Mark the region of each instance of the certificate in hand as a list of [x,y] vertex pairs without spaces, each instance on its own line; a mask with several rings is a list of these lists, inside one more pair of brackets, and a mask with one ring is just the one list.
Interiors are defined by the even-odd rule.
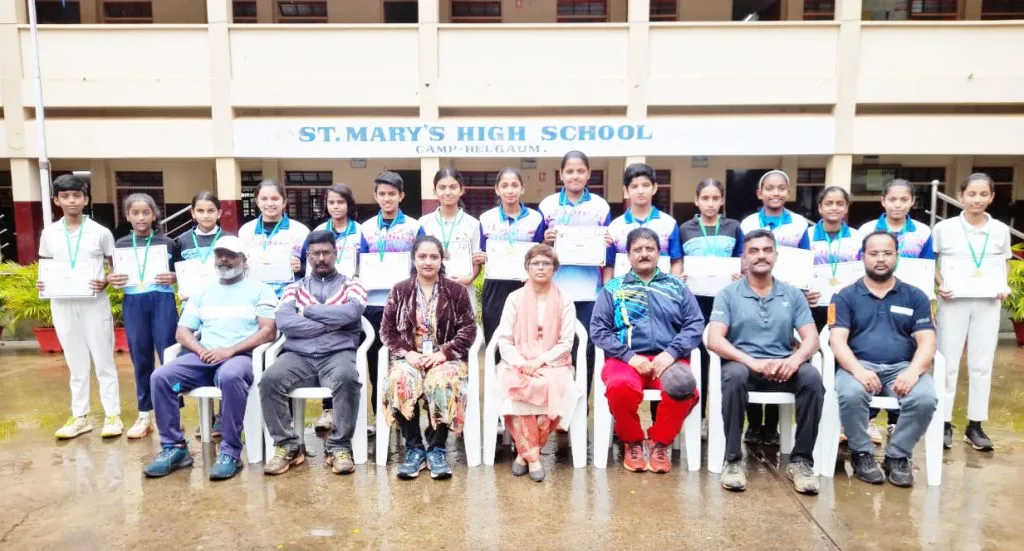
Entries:
[[175,271],[180,296],[188,298],[194,297],[211,285],[216,284],[219,280],[214,259],[208,259],[204,264],[199,258],[174,263]]
[[[165,245],[152,245],[146,254],[145,247],[131,248],[115,248],[113,252],[113,272],[120,274],[128,275],[127,286],[136,286],[141,283],[154,284],[155,278],[158,274],[170,272],[167,248]],[[144,264],[144,271],[140,280],[140,266]]]
[[410,253],[406,252],[387,252],[382,254],[375,252],[371,253],[360,253],[360,265],[359,278],[364,288],[368,290],[388,290],[398,283],[409,278],[411,266]]
[[488,240],[487,245],[487,261],[485,267],[485,278],[492,279],[523,281],[528,280],[528,275],[524,265],[526,253],[537,243],[529,242],[517,242],[509,243],[503,240]]
[[472,275],[473,271],[471,245],[469,241],[456,241],[452,240],[448,245],[444,262],[446,269],[446,274],[450,276],[466,277]]
[[64,298],[76,298],[95,297],[97,293],[88,286],[91,280],[101,279],[101,271],[98,261],[90,259],[79,259],[72,269],[70,262],[50,259],[40,259],[38,266],[38,280],[45,284],[45,290],[39,293],[41,299]]
[[851,262],[840,262],[836,264],[834,275],[831,264],[822,264],[814,265],[812,269],[812,276],[810,282],[810,291],[821,293],[817,304],[810,306],[826,306],[831,303],[832,297],[842,289],[862,278],[865,274],[863,262],[857,261]]
[[[617,253],[615,259],[615,263],[613,275],[617,277],[623,276],[631,270],[631,265],[629,259],[628,254],[624,253]],[[658,261],[658,267],[662,272],[667,274],[671,273],[671,259],[666,255],[660,255]]]
[[898,279],[923,291],[930,300],[935,300],[936,296],[935,291],[935,262],[933,259],[911,258],[905,258],[901,257],[898,261],[894,274]]
[[[357,272],[357,263],[358,253],[356,249],[351,248],[347,248],[336,257],[335,268],[337,272],[349,278],[353,278]],[[306,271],[306,275],[314,273],[312,259],[307,256]]]
[[941,261],[941,270],[943,281],[943,288],[953,292],[954,298],[993,298],[1007,290],[1006,265],[1006,258],[990,256],[983,257],[981,267],[977,266],[971,257],[942,256]]
[[605,262],[605,256],[607,248],[604,238],[607,232],[606,228],[602,226],[577,226],[559,225],[556,229],[557,233],[555,238],[554,247],[559,259],[560,264],[565,265],[594,266],[603,266]]
[[291,267],[292,252],[290,247],[276,246],[268,246],[267,248],[259,247],[251,247],[246,250],[249,277],[267,283],[288,282],[294,280],[294,273]]
[[694,295],[712,297],[733,282],[732,275],[741,272],[741,259],[736,257],[694,256],[689,256],[684,259],[684,272],[687,286]]
[[774,277],[799,289],[804,290],[809,289],[812,269],[814,262],[814,255],[813,251],[791,247],[781,246],[777,249],[778,257],[772,273]]

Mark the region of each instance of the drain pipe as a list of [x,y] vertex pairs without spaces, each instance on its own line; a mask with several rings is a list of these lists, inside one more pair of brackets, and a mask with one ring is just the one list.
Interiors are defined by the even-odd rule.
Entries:
[[48,157],[45,124],[45,112],[42,93],[41,68],[38,41],[38,28],[36,8],[36,1],[28,0],[30,31],[35,71],[34,79],[35,103],[35,119],[36,123],[39,172],[39,180],[43,221],[44,227],[50,225],[53,221],[51,197],[51,178],[50,161]]

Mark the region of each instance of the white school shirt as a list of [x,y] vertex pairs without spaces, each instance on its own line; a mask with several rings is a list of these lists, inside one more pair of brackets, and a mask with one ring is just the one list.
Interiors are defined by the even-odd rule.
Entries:
[[857,261],[861,258],[863,237],[859,231],[842,222],[839,232],[830,245],[822,222],[820,221],[806,230],[810,249],[814,254],[814,265],[831,264],[833,257],[836,262],[850,262]]
[[[362,239],[361,234],[361,224],[352,219],[348,219],[348,227],[340,229],[333,227],[333,220],[329,220],[317,226],[313,231],[329,231],[333,233],[335,237],[336,252],[339,263],[347,251],[349,255],[354,255],[356,262],[356,273],[358,273],[358,256],[360,251]],[[306,261],[307,256],[305,244],[304,242],[301,249],[302,253],[300,258]]]
[[[265,245],[269,248],[286,247],[292,256],[299,258],[306,238],[310,232],[307,226],[284,215],[278,223],[263,225],[261,214],[256,219],[242,225],[238,232],[238,237],[247,249],[262,249]],[[292,281],[267,283],[279,298],[285,288]],[[272,231],[276,224],[277,230],[273,237],[269,239],[268,231]],[[257,232],[260,228],[264,232]]]
[[450,242],[468,242],[472,253],[481,252],[480,242],[481,232],[480,221],[460,208],[451,223],[444,223],[440,215],[440,209],[436,210],[421,217],[419,221],[425,235],[436,237],[444,245],[446,238]]
[[514,220],[505,214],[502,206],[498,206],[482,213],[479,221],[481,230],[480,245],[482,250],[486,251],[487,240],[501,240],[524,243],[529,242],[539,243],[543,241],[543,235],[546,228],[542,215],[537,211],[520,204],[520,212]]
[[[39,257],[62,261],[71,261],[71,253],[68,242],[72,251],[78,246],[77,260],[92,260],[96,261],[98,272],[95,279],[102,279],[104,259],[112,256],[115,245],[115,241],[111,232],[105,227],[94,221],[89,217],[83,216],[82,223],[66,237],[63,217],[43,229],[40,236],[39,249]],[[59,301],[94,300],[89,298],[82,299],[69,298],[65,299],[50,299]],[[107,293],[97,293],[96,299],[107,300]],[[81,241],[78,245],[78,238],[81,233]]]
[[777,245],[803,249],[809,249],[809,241],[807,236],[808,220],[801,215],[785,208],[779,217],[771,217],[765,216],[763,206],[759,211],[744,218],[739,226],[745,235],[757,229],[763,228],[771,230],[776,239]]
[[[585,189],[579,201],[575,205],[569,200],[563,188],[559,193],[550,195],[541,201],[539,208],[547,228],[556,228],[560,225],[579,226],[608,226],[611,221],[609,204],[603,198]],[[574,301],[591,302],[595,300],[598,292],[602,286],[601,268],[593,266],[572,266],[563,264],[555,274],[554,281],[562,291],[568,293]],[[597,246],[605,247],[603,239]]]
[[[911,219],[907,216],[903,229],[895,234],[897,238],[899,247],[899,256],[907,258],[934,259],[934,246],[932,240],[932,230],[928,225]],[[867,236],[876,231],[886,231],[892,233],[887,224],[886,214],[884,213],[876,220],[870,221],[862,225],[859,230],[862,238]]]
[[[389,225],[382,227],[380,223],[380,218],[376,215],[361,224],[361,253],[380,252],[378,248],[380,236],[384,233],[383,246],[384,252],[410,252],[417,237],[424,234],[421,224],[417,219],[406,216],[400,209],[396,216]],[[389,291],[384,289],[382,290],[368,290],[367,305],[384,307]]]
[[[986,221],[985,225],[980,228],[973,227],[964,219],[962,212],[959,216],[938,222],[932,232],[934,251],[937,255],[971,257],[970,249],[967,239],[973,245],[975,253],[990,257],[995,256],[1007,259],[1012,258],[1011,247],[1011,240],[1008,226],[1004,223],[992,218],[990,214],[985,213]],[[985,244],[986,234],[989,242]]]
[[612,237],[613,241],[606,254],[606,266],[614,268],[617,253],[626,253],[626,244],[628,233],[637,228],[644,227],[652,230],[658,235],[660,247],[660,255],[669,257],[672,261],[682,258],[683,254],[678,224],[674,218],[654,207],[645,220],[638,220],[628,208],[623,215],[613,219],[607,228]]

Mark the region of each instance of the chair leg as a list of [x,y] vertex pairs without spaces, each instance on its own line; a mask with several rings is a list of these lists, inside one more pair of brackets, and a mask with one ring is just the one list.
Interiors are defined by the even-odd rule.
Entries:
[[[695,407],[689,414],[684,422],[684,433],[687,457],[687,466],[689,471],[694,472],[699,471],[701,467],[701,412],[699,407]],[[678,444],[679,438],[677,437],[676,443]]]
[[942,444],[943,434],[943,419],[941,405],[933,415],[932,419],[926,431],[925,440],[925,449],[927,472],[927,482],[929,486],[941,486],[942,476],[943,450]]
[[779,405],[780,427],[780,451],[784,454],[791,454],[794,443],[794,435],[795,425],[793,416],[794,414],[794,405],[790,404]]
[[292,398],[292,418],[293,430],[298,440],[300,451],[304,450],[305,408],[305,399],[299,398]]
[[199,398],[200,426],[200,434],[201,442],[205,444],[212,441],[211,429],[212,421],[212,410],[213,400],[210,398]]
[[363,383],[360,393],[360,403],[356,423],[355,433],[352,440],[353,452],[353,459],[355,464],[360,465],[365,464],[368,459],[368,440],[367,427],[368,423],[367,402],[367,385]]
[[490,389],[485,389],[483,421],[482,432],[482,448],[483,455],[482,460],[485,465],[493,465],[495,460],[498,432],[498,406],[497,401],[491,394]]
[[263,429],[264,423],[260,396],[258,388],[254,388],[249,391],[243,422],[243,432],[248,463],[252,464],[264,462],[264,456]]
[[574,468],[580,469],[586,467],[587,461],[587,425],[586,402],[582,397],[574,410],[573,418],[570,422],[569,431],[570,442]]
[[611,440],[613,421],[607,400],[603,394],[599,396],[595,391],[594,410],[594,440],[593,461],[596,468],[603,469],[607,468],[609,452]]
[[815,447],[814,458],[815,464],[814,469],[818,475],[833,479],[835,473],[835,466],[838,458],[839,438],[841,424],[838,412],[837,396],[833,393],[826,392],[822,416],[819,426],[819,435]]

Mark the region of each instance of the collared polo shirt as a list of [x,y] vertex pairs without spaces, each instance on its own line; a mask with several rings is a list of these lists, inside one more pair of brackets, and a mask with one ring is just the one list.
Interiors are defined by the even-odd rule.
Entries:
[[829,264],[833,261],[838,262],[849,262],[858,260],[861,255],[862,237],[858,231],[848,226],[845,222],[841,223],[840,230],[830,241],[821,221],[808,228],[807,232],[810,249],[814,254],[814,265]]
[[[609,204],[603,198],[585,189],[577,203],[572,203],[563,189],[558,193],[550,195],[541,201],[539,208],[547,228],[556,228],[560,225],[577,226],[608,226],[611,221]],[[601,268],[594,266],[576,266],[562,264],[554,277],[554,282],[575,301],[590,302],[594,301],[602,283]],[[602,239],[600,246],[605,247]]]
[[[110,230],[94,221],[89,217],[83,216],[82,221],[78,228],[66,235],[63,217],[43,229],[40,238],[38,254],[40,258],[47,258],[60,261],[70,261],[73,251],[77,253],[76,260],[92,260],[96,262],[96,279],[103,279],[104,258],[112,256],[115,245],[115,241]],[[89,299],[63,299],[52,299],[60,301],[85,300]],[[106,297],[106,293],[97,293],[97,297],[101,296]]]
[[684,257],[689,256],[742,257],[744,233],[737,221],[722,216],[716,232],[715,226],[705,226],[702,232],[701,227],[701,219],[699,214],[692,219],[683,223],[679,228]]
[[895,285],[883,298],[872,295],[862,279],[834,294],[830,307],[828,319],[831,328],[844,328],[849,330],[848,344],[858,360],[890,365],[911,360],[916,350],[916,342],[912,334],[924,330],[934,330],[929,299],[923,292],[915,287],[897,280]]
[[750,286],[746,277],[730,284],[715,297],[710,320],[720,322],[728,326],[726,337],[733,346],[757,359],[778,359],[790,356],[793,352],[792,342],[794,330],[814,322],[803,292],[788,284],[773,278],[773,288],[767,297],[760,297]]
[[[954,256],[971,257],[970,246],[974,247],[975,254],[982,254],[986,256],[995,256],[1007,259],[1011,258],[1011,243],[1009,230],[1006,224],[993,218],[986,212],[987,223],[979,229],[965,222],[962,215],[938,222],[933,230],[932,236],[935,253],[944,256]],[[986,245],[986,235],[989,239]]]
[[884,212],[877,220],[865,223],[859,229],[862,239],[876,231],[885,231],[894,234],[897,238],[899,249],[899,256],[907,258],[935,259],[934,253],[931,228],[926,224],[915,221],[907,217],[903,228],[898,232],[892,232],[888,225],[886,216]]
[[660,255],[667,257],[671,260],[676,260],[682,257],[679,229],[674,218],[654,207],[645,220],[641,220],[635,217],[630,209],[611,222],[608,229],[613,239],[612,245],[608,247],[606,258],[606,266],[614,266],[617,254],[626,252],[626,244],[628,233],[637,228],[644,227],[652,230],[658,235],[660,248]]
[[509,242],[532,242],[539,243],[543,241],[543,237],[546,227],[541,213],[520,203],[520,213],[514,218],[508,216],[500,205],[482,213],[480,217],[480,249],[486,251],[487,240],[503,240]]
[[[400,209],[393,220],[386,221],[376,215],[360,225],[361,235],[360,253],[384,252],[411,252],[413,246],[417,237],[424,234],[421,224],[416,218],[408,217]],[[371,306],[384,306],[389,290],[369,290],[367,304]]]
[[762,208],[757,212],[748,216],[741,221],[741,229],[745,235],[756,229],[769,229],[776,238],[777,245],[805,249],[809,249],[809,243],[806,231],[809,224],[806,218],[785,208],[779,217],[768,217]]

